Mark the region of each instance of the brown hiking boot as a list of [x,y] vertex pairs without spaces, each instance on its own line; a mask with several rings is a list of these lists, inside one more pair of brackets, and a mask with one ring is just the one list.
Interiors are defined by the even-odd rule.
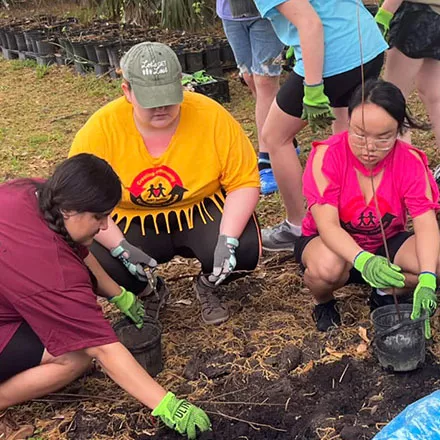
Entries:
[[215,295],[214,290],[215,289],[214,285],[207,280],[204,276],[199,276],[194,284],[194,288],[197,298],[201,304],[201,314],[203,321],[207,324],[219,324],[228,320],[230,316],[227,306],[221,302],[219,298]]
[[34,427],[30,425],[19,426],[11,420],[5,415],[0,415],[0,440],[23,440],[31,436],[34,431]]

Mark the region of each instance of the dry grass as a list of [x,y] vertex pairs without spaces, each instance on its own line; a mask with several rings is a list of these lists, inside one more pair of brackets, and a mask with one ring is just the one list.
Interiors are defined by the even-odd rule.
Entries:
[[[169,284],[172,296],[163,316],[163,345],[165,368],[158,378],[161,384],[192,400],[205,400],[213,397],[216,382],[202,375],[197,380],[188,382],[182,375],[185,366],[194,354],[209,349],[217,349],[231,355],[231,380],[235,381],[238,390],[248,374],[259,371],[265,378],[276,379],[279,373],[267,362],[288,344],[292,344],[303,350],[304,361],[291,375],[302,374],[318,364],[338,360],[344,355],[360,358],[371,356],[371,351],[358,353],[358,347],[362,340],[358,327],[371,328],[365,298],[365,289],[354,287],[341,289],[344,326],[328,334],[316,332],[310,314],[312,307],[309,294],[303,285],[297,266],[288,255],[263,256],[260,266],[253,275],[237,281],[222,289],[233,312],[233,318],[221,326],[205,326],[199,318],[199,309],[192,292],[192,276],[198,272],[196,263],[178,258],[161,269],[166,278],[177,279]],[[65,158],[74,134],[94,111],[119,94],[119,83],[76,76],[68,68],[50,68],[42,78],[37,79],[35,66],[0,60],[0,180],[21,176],[46,176],[57,162]],[[77,438],[74,434],[78,420],[74,415],[85,414],[96,424],[93,439],[114,439],[147,438],[154,430],[147,411],[98,371],[91,376],[80,379],[63,391],[62,397],[50,396],[44,401],[27,403],[10,411],[17,421],[34,423],[37,429],[34,439],[54,439]],[[228,106],[255,143],[255,128],[251,95],[236,78],[231,76],[232,103]],[[262,224],[272,224],[284,218],[279,196],[273,195],[262,199],[259,208]],[[418,133],[414,135],[415,144],[424,148],[435,163],[440,159],[431,133]],[[312,136],[307,129],[299,137],[300,143],[307,152]],[[320,439],[336,439],[330,427],[317,432]],[[431,349],[438,358],[438,324],[434,324],[434,343]],[[414,96],[411,102],[415,115],[423,115],[423,108]],[[110,320],[120,317],[109,305],[104,306]],[[65,394],[82,394],[82,399]],[[247,349],[251,355],[242,356]]]

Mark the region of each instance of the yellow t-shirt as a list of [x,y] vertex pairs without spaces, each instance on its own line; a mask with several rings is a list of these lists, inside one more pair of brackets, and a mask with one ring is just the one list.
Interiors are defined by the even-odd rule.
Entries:
[[259,187],[259,179],[256,153],[238,122],[220,104],[200,94],[189,92],[184,92],[179,124],[166,151],[159,157],[155,158],[150,155],[140,134],[135,125],[132,106],[124,97],[118,98],[97,111],[77,133],[70,150],[69,157],[84,152],[91,153],[104,159],[111,165],[122,181],[123,187],[122,200],[112,213],[117,224],[126,218],[125,233],[134,217],[140,217],[144,235],[144,219],[151,215],[158,233],[156,220],[159,214],[164,214],[169,233],[168,215],[172,212],[176,213],[181,231],[183,226],[179,216],[184,213],[188,227],[193,228],[193,212],[197,207],[204,222],[212,219],[204,204],[205,199],[210,198],[221,212],[223,199],[222,188],[227,194],[237,189],[247,187]]

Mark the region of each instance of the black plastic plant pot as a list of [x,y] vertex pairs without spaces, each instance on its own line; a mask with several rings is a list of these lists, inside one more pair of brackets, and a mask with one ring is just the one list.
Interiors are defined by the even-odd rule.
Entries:
[[186,71],[190,73],[205,69],[204,68],[204,63],[203,54],[202,50],[197,52],[187,52],[185,53],[186,57]]
[[17,49],[22,52],[28,51],[27,50],[27,45],[24,37],[24,33],[22,32],[17,32],[16,31],[15,36],[17,47]]
[[24,36],[27,47],[28,52],[35,52],[34,49],[34,43],[33,43],[37,38],[41,40],[44,33],[40,30],[30,30],[24,32]]
[[52,41],[46,40],[36,40],[37,50],[37,54],[40,56],[45,56],[52,55],[54,54],[56,50],[56,46],[55,45]]
[[226,42],[220,46],[220,54],[222,65],[224,69],[231,69],[236,67],[236,63],[233,51],[229,44],[229,43]]
[[227,80],[223,78],[215,77],[214,78],[215,81],[203,84],[198,84],[194,87],[194,91],[205,95],[221,103],[230,102],[230,98],[229,85]]
[[75,63],[87,63],[87,53],[84,44],[84,42],[72,42],[71,45],[72,47],[75,60]]
[[98,63],[98,60],[95,48],[95,43],[93,42],[89,42],[84,45],[86,52],[88,61],[92,63]]
[[110,65],[113,69],[119,69],[120,67],[120,52],[119,48],[114,45],[111,45],[107,46],[107,52]]
[[73,60],[74,56],[73,49],[72,45],[70,41],[66,39],[59,39],[59,42],[63,50],[65,57],[69,60]]
[[141,366],[153,377],[162,371],[163,367],[161,341],[162,329],[159,322],[145,316],[143,328],[139,330],[135,326],[128,318],[125,318],[115,324],[113,328],[121,343],[126,347]]
[[107,44],[110,44],[108,43],[102,43],[95,45],[95,50],[97,58],[97,62],[100,64],[110,64],[109,59],[107,51]]
[[207,47],[203,53],[204,59],[204,66],[206,70],[211,69],[216,69],[221,67],[220,49],[219,46],[210,46],[212,47]]
[[8,49],[11,50],[18,50],[17,45],[15,37],[15,32],[12,30],[10,29],[5,32],[7,41]]
[[0,31],[0,46],[4,48],[7,48],[8,45],[6,36],[5,32],[3,28],[1,28]]
[[186,56],[184,52],[182,51],[176,51],[176,54],[177,56],[183,72],[187,71],[186,58]]
[[96,76],[101,76],[106,74],[110,69],[110,65],[108,64],[101,64],[98,63],[94,64],[94,71]]

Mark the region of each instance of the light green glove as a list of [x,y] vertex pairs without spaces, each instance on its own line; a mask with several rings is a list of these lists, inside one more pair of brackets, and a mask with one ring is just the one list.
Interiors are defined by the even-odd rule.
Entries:
[[373,254],[365,251],[362,251],[355,257],[353,265],[361,273],[363,278],[373,287],[378,288],[384,288],[395,287],[400,288],[404,287],[405,276],[401,272],[401,268],[394,264],[389,264],[386,258],[379,256]]
[[133,321],[138,329],[142,328],[144,324],[144,320],[145,311],[144,306],[140,300],[131,292],[127,291],[124,287],[121,286],[121,294],[110,299],[109,298],[109,302],[116,305],[118,309]]
[[386,38],[388,31],[389,33],[390,25],[391,21],[394,15],[394,14],[386,10],[381,7],[378,11],[375,16],[375,20],[379,27],[381,31],[384,38]]
[[288,60],[293,57],[295,56],[294,49],[294,47],[293,46],[289,46],[289,47],[286,52],[285,56],[286,60]]
[[304,83],[303,111],[301,117],[302,120],[308,121],[309,125],[314,133],[319,129],[324,129],[331,124],[335,117],[330,106],[329,98],[324,93],[324,85],[323,83],[316,85],[310,86]]
[[196,439],[197,435],[197,429],[202,432],[209,430],[211,430],[211,423],[208,416],[204,411],[185,400],[181,399],[177,399],[173,393],[168,392],[156,408],[152,411],[152,415],[159,418],[170,428],[175,430],[179,433],[186,436],[190,439]]
[[430,339],[431,337],[430,316],[434,313],[437,306],[437,299],[435,294],[436,284],[436,274],[429,272],[422,272],[418,278],[419,282],[414,292],[413,301],[413,308],[411,316],[411,319],[419,319],[422,312],[427,312],[427,317],[425,321],[425,335],[426,339]]

